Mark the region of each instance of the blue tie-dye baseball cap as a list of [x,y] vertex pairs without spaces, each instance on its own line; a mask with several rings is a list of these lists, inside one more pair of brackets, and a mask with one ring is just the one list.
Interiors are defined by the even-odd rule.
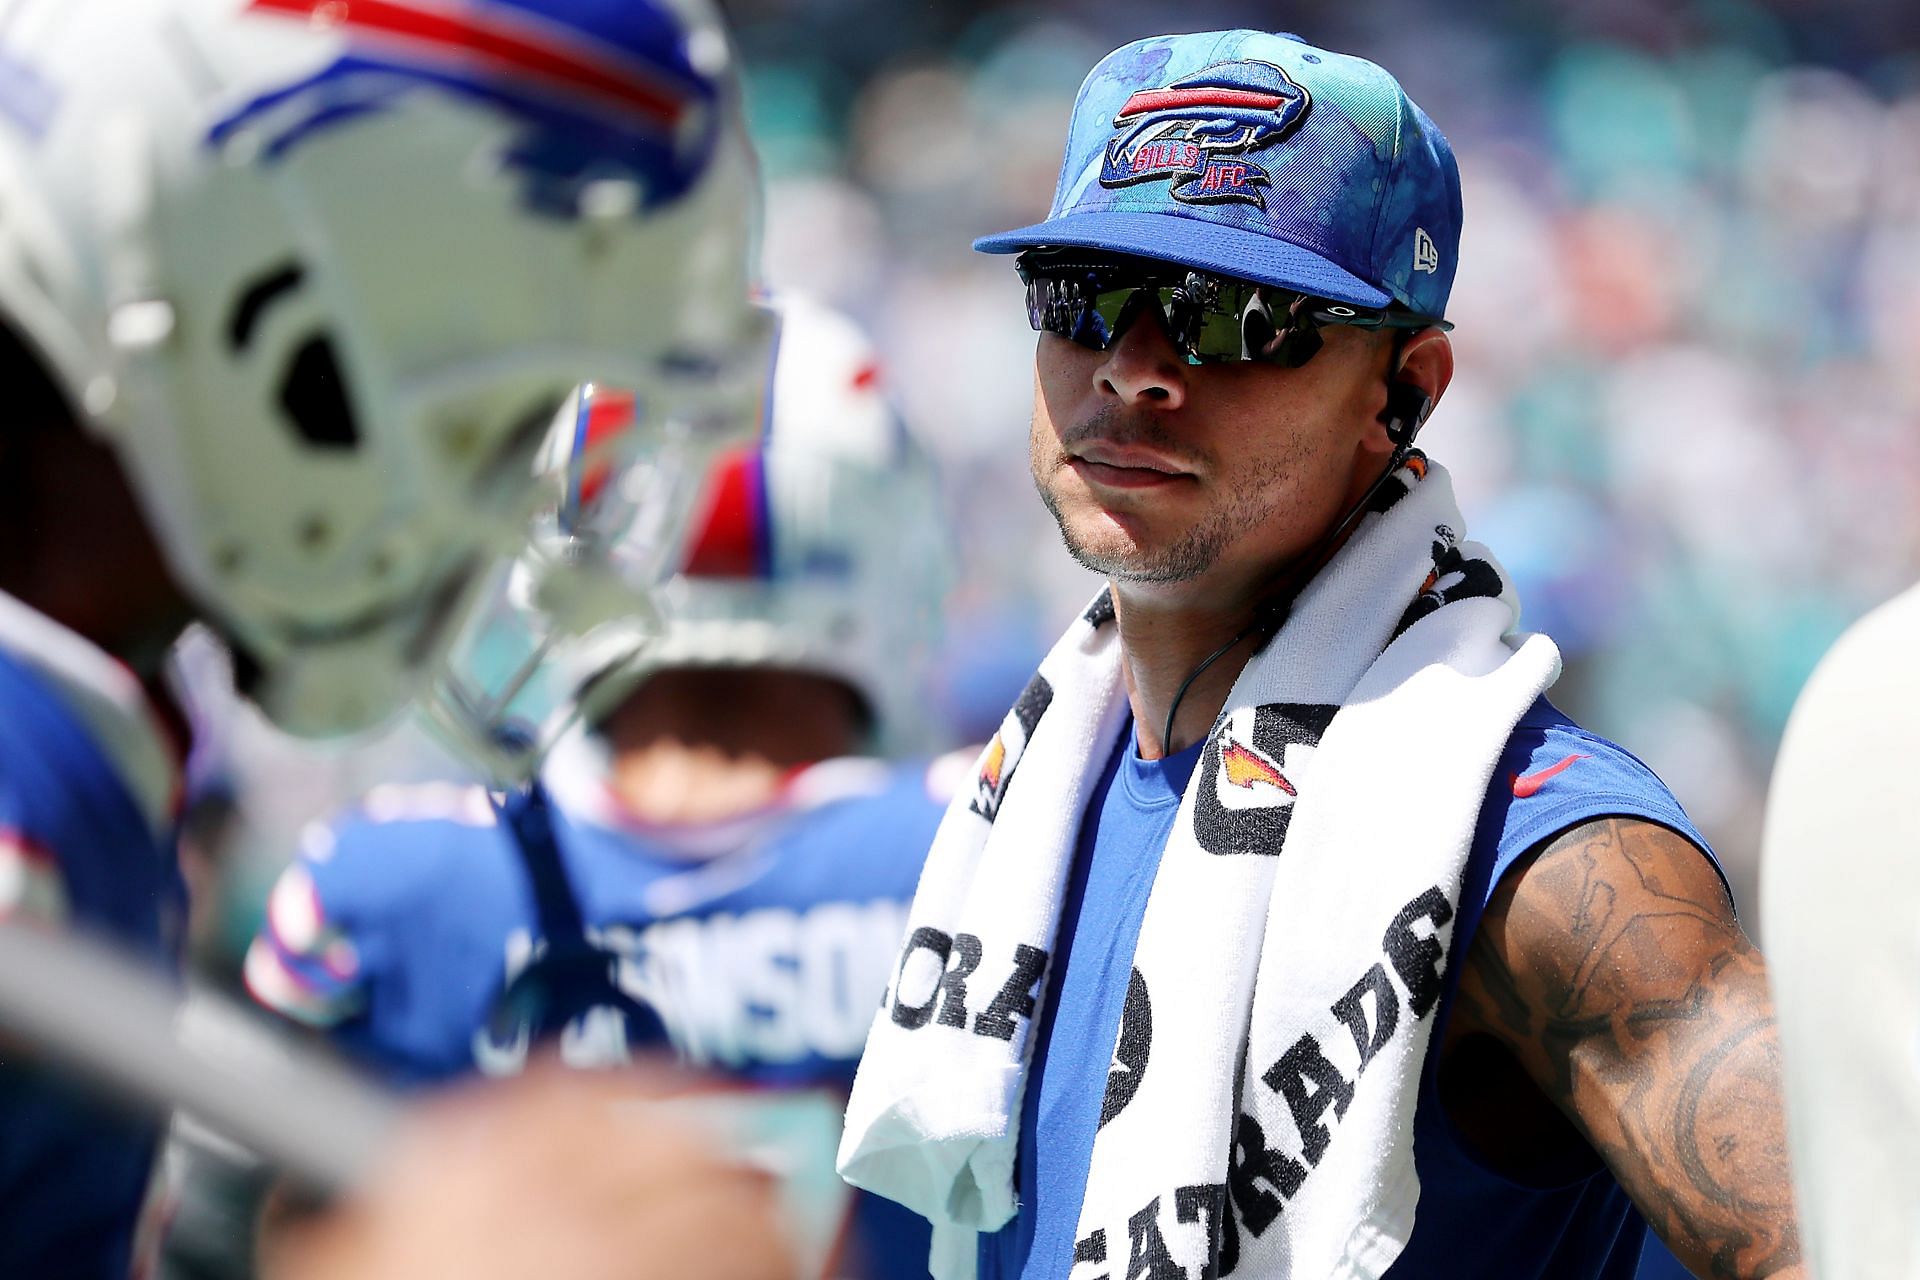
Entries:
[[1153,37],[1121,47],[1094,67],[1076,98],[1063,165],[1048,220],[974,242],[983,253],[1013,253],[1040,246],[1086,247],[1158,259],[1367,307],[1398,303],[1427,316],[1442,317],[1455,272],[1462,212],[1458,169],[1446,138],[1387,71],[1365,59],[1315,48],[1291,35],[1241,30]]

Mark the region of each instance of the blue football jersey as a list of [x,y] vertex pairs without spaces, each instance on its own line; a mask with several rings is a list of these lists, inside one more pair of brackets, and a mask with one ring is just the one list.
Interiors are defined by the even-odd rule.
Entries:
[[[172,842],[170,788],[177,779],[177,758],[162,743],[131,674],[91,647],[9,599],[0,599],[0,918],[92,933],[162,969],[177,970],[186,901]],[[125,1280],[152,1241],[139,1227],[153,1174],[160,1127],[99,1108],[58,1073],[9,1048],[0,1064],[0,1275]]]
[[[577,1066],[612,1066],[667,1039],[683,1059],[755,1086],[830,1090],[842,1106],[897,948],[922,864],[950,792],[927,767],[848,760],[813,766],[789,783],[785,803],[734,822],[670,832],[622,821],[606,807],[553,806],[550,826],[581,932],[606,962],[595,971],[554,970],[541,998],[561,1001],[571,1014],[557,1038],[562,1059]],[[525,853],[497,820],[492,800],[481,788],[431,785],[379,789],[333,826],[314,832],[271,896],[266,927],[249,952],[247,982],[259,1000],[295,1019],[325,1028],[348,1053],[400,1083],[435,1084],[470,1073],[507,1074],[520,1070],[538,1036],[516,1004],[555,946]],[[903,1209],[861,1196],[852,1248],[871,1261],[868,1274],[925,1275],[926,1228]]]

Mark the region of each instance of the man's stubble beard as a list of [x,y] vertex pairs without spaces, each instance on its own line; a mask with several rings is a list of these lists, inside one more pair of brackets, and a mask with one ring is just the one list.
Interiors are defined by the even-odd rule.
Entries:
[[[1240,532],[1265,523],[1283,505],[1288,467],[1278,458],[1241,465],[1234,484],[1214,507],[1202,513],[1193,524],[1164,546],[1106,555],[1075,535],[1047,479],[1042,477],[1037,440],[1030,450],[1035,487],[1058,528],[1069,554],[1084,568],[1118,582],[1149,584],[1194,581],[1213,568],[1224,549]],[[1064,450],[1054,464],[1053,473],[1067,468]]]
[[1156,549],[1143,549],[1130,554],[1104,555],[1076,536],[1048,485],[1037,482],[1041,498],[1055,520],[1068,553],[1080,566],[1115,581],[1134,583],[1172,583],[1189,581],[1204,574],[1217,560],[1232,531],[1223,511],[1210,513],[1170,544]]

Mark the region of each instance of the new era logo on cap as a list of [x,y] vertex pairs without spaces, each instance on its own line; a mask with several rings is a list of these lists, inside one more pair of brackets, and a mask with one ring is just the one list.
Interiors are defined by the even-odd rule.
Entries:
[[1396,303],[1424,315],[1443,316],[1454,273],[1461,215],[1457,167],[1443,135],[1385,70],[1366,60],[1309,46],[1295,37],[1245,30],[1156,37],[1125,46],[1102,59],[1079,90],[1050,216],[1045,221],[975,242],[983,252],[1012,253],[1043,245],[1083,247],[1164,260],[1374,309]]
[[1439,267],[1439,251],[1431,235],[1423,228],[1416,228],[1414,242],[1414,268],[1415,272],[1435,273]]

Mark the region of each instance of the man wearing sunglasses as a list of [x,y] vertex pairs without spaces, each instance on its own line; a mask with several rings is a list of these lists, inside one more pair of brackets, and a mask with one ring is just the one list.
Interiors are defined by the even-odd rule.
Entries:
[[1743,936],[1711,853],[1671,793],[1628,752],[1571,722],[1544,695],[1560,669],[1551,641],[1518,630],[1518,604],[1493,552],[1467,540],[1445,469],[1413,446],[1454,369],[1446,312],[1462,218],[1458,174],[1447,140],[1382,68],[1284,36],[1242,31],[1144,39],[1107,56],[1079,92],[1051,217],[975,245],[1016,257],[1037,339],[1032,475],[1072,554],[1109,584],[1042,664],[937,837],[849,1110],[842,1173],[925,1214],[935,1225],[935,1273],[1000,1277],[1185,1276],[1630,1277],[1650,1225],[1698,1275],[1799,1276],[1778,1104],[1777,1048],[1762,962]]

